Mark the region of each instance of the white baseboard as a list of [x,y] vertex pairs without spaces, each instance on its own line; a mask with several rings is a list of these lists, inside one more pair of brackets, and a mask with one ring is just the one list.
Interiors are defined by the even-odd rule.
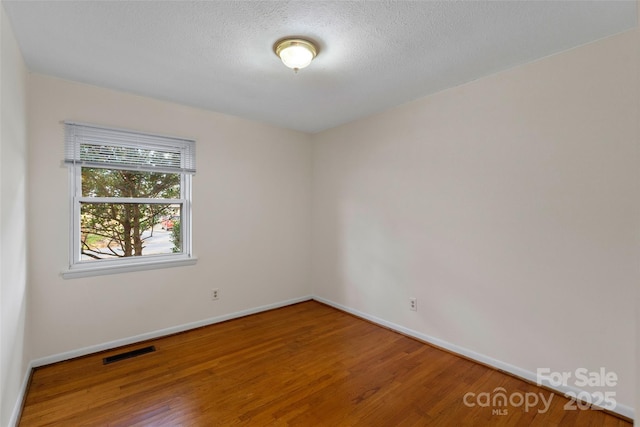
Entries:
[[18,421],[20,417],[22,411],[22,407],[33,368],[33,364],[34,363],[30,362],[27,367],[17,398],[16,402],[13,409],[8,425],[11,427],[17,426]]
[[102,351],[161,337],[233,319],[274,309],[283,307],[305,301],[311,300],[312,296],[301,297],[261,306],[198,321],[146,333],[91,346],[49,356],[37,359],[31,362],[32,367],[39,367]]
[[[490,357],[467,349],[385,320],[323,298],[314,295],[313,299],[317,301],[377,324],[444,349],[451,352],[492,367],[499,370],[507,372],[515,376],[537,384],[537,377],[536,373],[529,371]],[[543,381],[544,386],[561,394],[571,393],[576,396],[583,392],[588,393],[587,391],[571,386],[555,386],[548,382]],[[609,411],[614,412],[627,418],[634,419],[634,408],[623,404],[617,403],[615,408],[608,408]],[[595,397],[592,401],[599,401]]]

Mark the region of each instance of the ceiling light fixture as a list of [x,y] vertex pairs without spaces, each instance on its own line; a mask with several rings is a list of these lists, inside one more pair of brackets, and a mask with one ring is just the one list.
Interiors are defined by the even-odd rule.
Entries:
[[280,40],[275,43],[273,48],[275,53],[281,59],[285,66],[291,68],[296,72],[300,69],[307,67],[319,52],[315,44],[308,40],[297,38],[289,37]]

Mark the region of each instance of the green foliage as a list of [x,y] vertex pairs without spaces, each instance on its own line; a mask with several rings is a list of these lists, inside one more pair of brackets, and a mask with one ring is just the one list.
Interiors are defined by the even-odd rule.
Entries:
[[123,197],[146,198],[178,198],[180,190],[180,174],[174,173],[174,174],[107,169],[93,168],[82,168],[82,192],[83,196],[97,197]]
[[[168,205],[132,203],[82,203],[81,210],[82,254],[99,259],[105,256],[126,257],[142,255],[144,245],[143,232],[158,222],[161,217],[172,213],[172,207]],[[180,198],[180,174],[174,174],[93,168],[82,168],[82,196],[90,197],[151,198],[155,199],[172,198]],[[106,244],[100,248],[87,238],[91,235],[100,236]]]
[[181,252],[181,221],[176,219],[173,223],[173,227],[171,231],[171,241],[173,244],[172,252],[177,253]]

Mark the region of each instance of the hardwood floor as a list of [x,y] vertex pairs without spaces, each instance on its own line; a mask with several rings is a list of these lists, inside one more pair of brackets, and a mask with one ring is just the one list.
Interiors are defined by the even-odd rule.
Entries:
[[[313,301],[309,301],[151,341],[40,368],[34,371],[19,426],[235,426],[464,426],[628,426],[632,425],[600,410],[564,410],[567,399],[510,376],[443,351]],[[506,395],[541,396],[552,402],[546,412],[542,401],[526,410],[523,406],[469,407],[463,402],[466,394],[468,403],[477,403],[480,392],[495,395],[497,387],[504,388]],[[155,352],[104,365],[102,358],[154,344]]]

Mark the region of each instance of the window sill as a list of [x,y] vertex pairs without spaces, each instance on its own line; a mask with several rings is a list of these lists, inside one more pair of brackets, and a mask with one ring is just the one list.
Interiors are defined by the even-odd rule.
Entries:
[[107,275],[158,269],[195,265],[198,258],[192,257],[176,259],[170,260],[165,259],[161,260],[149,260],[141,261],[119,265],[98,266],[92,265],[79,265],[62,272],[63,279],[70,279],[86,277]]

